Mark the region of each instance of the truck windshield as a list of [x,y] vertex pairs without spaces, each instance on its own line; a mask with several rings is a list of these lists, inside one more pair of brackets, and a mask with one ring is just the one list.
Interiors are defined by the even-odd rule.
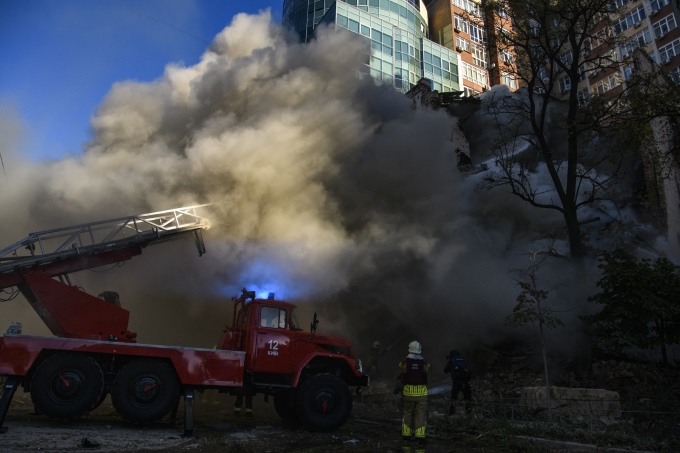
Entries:
[[278,328],[282,329],[286,327],[286,310],[274,307],[270,307],[264,306],[261,311],[261,326],[264,327],[274,328]]

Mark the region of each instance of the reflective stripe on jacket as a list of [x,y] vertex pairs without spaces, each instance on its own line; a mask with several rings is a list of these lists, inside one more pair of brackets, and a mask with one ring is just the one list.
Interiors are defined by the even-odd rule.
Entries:
[[404,385],[402,392],[403,396],[427,396],[428,392],[427,391],[427,385]]

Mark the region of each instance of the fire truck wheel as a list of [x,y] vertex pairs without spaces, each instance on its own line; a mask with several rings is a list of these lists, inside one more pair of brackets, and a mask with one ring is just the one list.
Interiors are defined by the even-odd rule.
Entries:
[[150,424],[161,419],[171,411],[179,397],[179,381],[173,368],[167,363],[158,360],[138,359],[127,364],[119,371],[113,382],[111,389],[111,397],[112,403],[117,412],[125,419],[133,423]]
[[294,392],[291,390],[283,390],[274,394],[273,398],[275,411],[284,422],[292,424],[297,424],[299,421],[296,411],[294,401]]
[[310,377],[302,383],[298,389],[296,409],[299,418],[304,427],[312,431],[327,432],[335,430],[344,424],[350,415],[352,408],[352,398],[349,389],[344,381],[335,375],[327,374],[318,374]]
[[104,376],[101,368],[97,362],[87,355],[60,353],[50,357],[38,366],[31,380],[31,398],[37,412],[46,416],[58,419],[71,419],[80,417],[93,409],[99,401],[104,389]]

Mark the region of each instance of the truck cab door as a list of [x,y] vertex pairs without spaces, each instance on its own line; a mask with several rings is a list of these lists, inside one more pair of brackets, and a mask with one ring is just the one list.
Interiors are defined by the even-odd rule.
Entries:
[[284,308],[272,306],[262,305],[260,309],[260,323],[257,327],[256,352],[256,357],[254,371],[258,373],[292,374],[295,367],[293,359],[294,357],[294,344],[291,340],[288,311]]

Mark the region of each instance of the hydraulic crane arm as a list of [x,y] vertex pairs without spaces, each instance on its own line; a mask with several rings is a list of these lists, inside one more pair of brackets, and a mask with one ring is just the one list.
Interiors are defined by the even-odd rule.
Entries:
[[132,342],[137,335],[127,330],[129,315],[127,310],[86,293],[68,283],[68,274],[74,272],[120,262],[141,254],[144,247],[194,234],[199,255],[205,252],[201,231],[209,227],[209,221],[197,214],[197,209],[207,205],[203,205],[89,223],[28,234],[26,238],[0,251],[0,289],[15,286],[19,289],[53,333],[57,336],[75,338],[114,339]]

